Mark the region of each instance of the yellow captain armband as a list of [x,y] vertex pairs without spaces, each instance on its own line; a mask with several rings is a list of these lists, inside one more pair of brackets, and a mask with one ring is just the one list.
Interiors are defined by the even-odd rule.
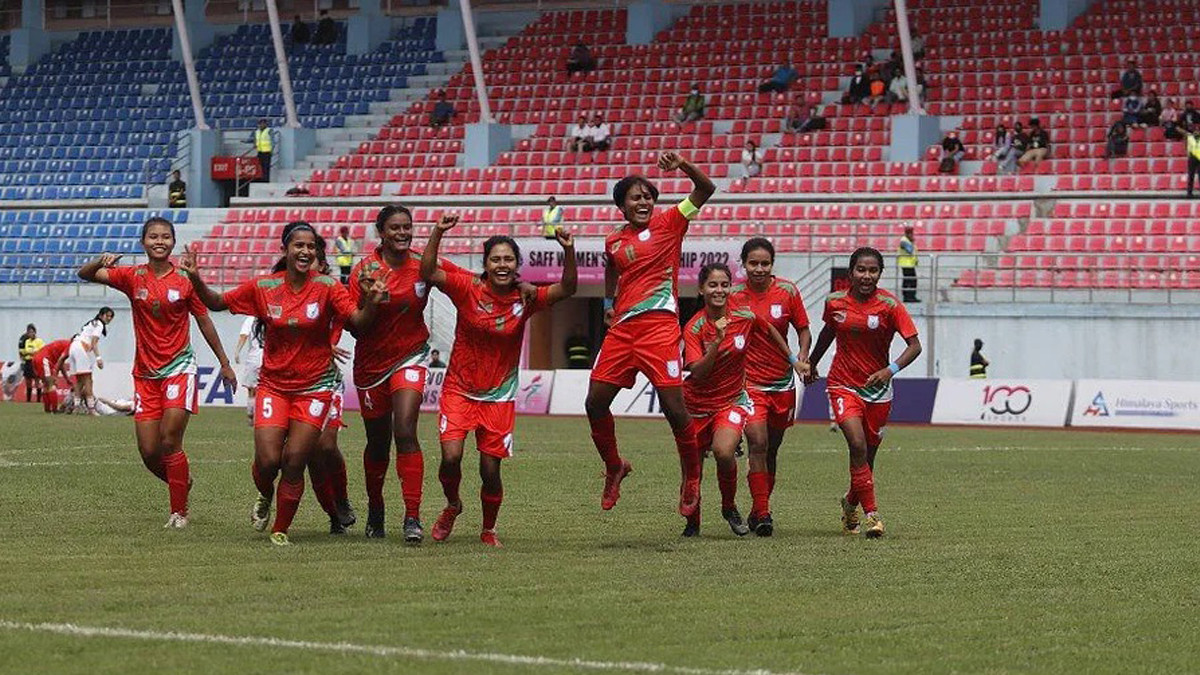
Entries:
[[691,202],[690,197],[686,197],[679,203],[678,208],[684,217],[691,220],[698,212],[700,209]]

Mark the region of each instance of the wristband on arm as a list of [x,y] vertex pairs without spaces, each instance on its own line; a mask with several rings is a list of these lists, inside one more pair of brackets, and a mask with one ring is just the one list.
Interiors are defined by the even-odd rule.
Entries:
[[606,296],[603,300],[603,306],[605,311],[613,309],[614,303],[614,299]]
[[890,372],[894,375],[898,374],[902,368],[897,363],[893,361],[887,367]]

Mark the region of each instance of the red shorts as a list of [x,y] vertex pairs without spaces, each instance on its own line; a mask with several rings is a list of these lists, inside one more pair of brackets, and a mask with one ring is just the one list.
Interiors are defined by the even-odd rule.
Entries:
[[293,420],[323,429],[330,415],[333,392],[328,391],[297,394],[282,394],[260,384],[256,392],[255,405],[254,428],[274,427],[287,429]]
[[422,394],[425,386],[427,375],[427,369],[423,366],[412,366],[405,368],[401,368],[392,373],[386,380],[368,389],[358,388],[358,393],[360,404],[360,414],[365,419],[377,419],[389,416],[392,412],[392,395],[401,390],[410,390]]
[[868,447],[879,447],[890,413],[891,401],[883,402],[864,402],[859,395],[849,390],[837,389],[832,389],[828,392],[835,420],[840,425],[846,420],[852,418],[859,418],[863,420],[864,429]]
[[196,375],[184,373],[165,378],[157,379],[134,377],[134,421],[148,421],[161,419],[165,409],[182,409],[194,414],[198,408],[198,391]]
[[615,385],[622,388],[630,388],[634,385],[637,372],[643,372],[655,388],[676,387],[682,386],[682,374],[680,345],[681,331],[677,318],[674,314],[661,311],[654,311],[639,315],[610,327],[601,347],[589,379]]
[[500,458],[506,458],[512,455],[515,420],[515,401],[491,402],[471,399],[455,392],[443,391],[440,400],[439,436],[442,442],[464,440],[471,431],[475,432],[477,448],[481,453]]
[[753,414],[738,404],[713,414],[700,417],[692,417],[690,424],[697,441],[697,445],[702,452],[710,448],[717,430],[721,428],[727,428],[732,430],[740,437],[747,422]]
[[758,423],[765,422],[770,429],[779,430],[786,430],[794,424],[797,394],[795,389],[784,391],[764,391],[751,388],[747,388],[747,392],[755,407],[748,423]]

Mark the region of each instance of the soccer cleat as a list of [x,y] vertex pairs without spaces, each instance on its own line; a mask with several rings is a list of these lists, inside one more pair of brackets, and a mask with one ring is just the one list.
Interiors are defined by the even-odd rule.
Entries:
[[343,500],[339,500],[336,505],[337,515],[340,522],[344,528],[348,528],[354,525],[357,521],[356,513],[352,505],[348,499]]
[[270,517],[271,505],[270,500],[260,494],[257,498],[251,514],[251,523],[253,528],[257,531],[261,532],[266,529]]
[[773,521],[772,516],[768,514],[760,518],[756,516],[752,513],[747,520],[748,527],[758,536],[763,537],[769,537],[773,535]]
[[497,548],[501,548],[503,547],[497,538],[495,530],[484,530],[481,532],[480,539],[483,544]]
[[424,536],[423,528],[420,522],[417,518],[409,517],[405,517],[403,524],[403,534],[405,543],[410,544],[420,544]]
[[176,512],[170,515],[168,520],[164,526],[164,529],[182,529],[188,526],[188,517],[184,514]]
[[700,520],[697,518],[688,518],[684,529],[681,535],[686,538],[698,537],[700,534]]
[[330,535],[343,535],[347,534],[347,528],[342,523],[338,517],[334,516],[330,516],[329,520],[330,522],[330,527],[329,531]]
[[384,538],[386,534],[384,526],[385,519],[383,510],[370,510],[368,516],[367,522],[364,529],[364,533],[367,538]]
[[844,494],[840,500],[840,504],[842,512],[842,534],[853,535],[860,533],[859,518],[857,511],[857,506],[850,503]]
[[679,513],[686,518],[690,518],[697,513],[700,503],[700,482],[699,478],[690,478],[683,481],[680,490],[680,500],[678,510]]
[[270,535],[270,542],[277,546],[290,546],[291,544],[290,540],[285,532],[275,532]]
[[740,537],[745,536],[750,533],[750,529],[746,524],[737,508],[733,507],[728,509],[722,509],[722,517],[726,520],[729,525],[731,530],[735,535]]
[[878,538],[883,536],[885,532],[884,524],[883,524],[877,513],[868,513],[865,520],[863,534],[868,538]]
[[603,510],[611,510],[616,504],[620,497],[620,485],[624,478],[632,472],[632,467],[629,461],[623,459],[619,468],[615,470],[606,470],[604,487],[602,495],[601,506]]
[[431,534],[432,538],[436,541],[443,541],[447,539],[452,531],[457,517],[462,511],[461,505],[457,506],[447,506],[439,516],[434,525]]

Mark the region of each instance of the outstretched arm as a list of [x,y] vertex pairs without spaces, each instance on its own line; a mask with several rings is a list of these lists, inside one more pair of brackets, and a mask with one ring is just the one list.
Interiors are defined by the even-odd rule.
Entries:
[[[217,358],[220,368],[220,376],[229,388],[236,390],[237,382],[236,375],[231,367],[219,336],[210,317],[205,314],[195,317],[199,330],[213,353]],[[240,336],[239,349],[244,341],[245,336]]]
[[449,214],[443,214],[431,233],[422,256],[419,272],[422,279],[440,288],[445,283],[446,275],[444,271],[439,268],[438,261],[440,245],[443,234],[457,225],[459,219],[457,215]]
[[606,326],[611,326],[614,320],[615,316],[613,308],[618,285],[618,274],[615,268],[615,263],[612,257],[608,252],[604,252],[605,289],[603,303],[604,301],[604,321]]
[[698,208],[702,207],[715,192],[716,186],[706,174],[694,165],[674,152],[664,152],[658,160],[658,167],[664,171],[672,171],[678,169],[687,176],[693,183],[693,189],[688,198],[694,206]]
[[108,284],[109,280],[107,269],[115,266],[122,256],[121,254],[113,254],[105,253],[86,263],[79,269],[77,273],[80,278],[86,281]]
[[575,254],[573,235],[559,226],[555,231],[555,237],[563,249],[564,257],[562,276],[560,282],[551,285],[548,290],[548,302],[552,304],[575,295],[577,288],[577,266]]
[[187,274],[199,299],[210,311],[227,311],[228,306],[224,299],[223,295],[213,290],[201,279],[196,253],[187,245],[179,265]]

